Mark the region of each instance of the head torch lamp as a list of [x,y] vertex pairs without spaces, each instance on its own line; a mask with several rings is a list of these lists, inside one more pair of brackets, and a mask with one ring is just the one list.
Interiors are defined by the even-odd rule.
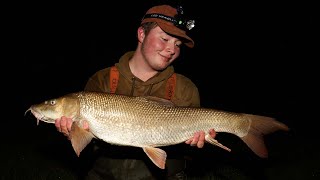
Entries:
[[189,20],[185,19],[183,10],[182,6],[178,6],[177,9],[177,15],[175,16],[174,25],[180,28],[180,29],[189,30],[190,30],[195,27],[195,20]]

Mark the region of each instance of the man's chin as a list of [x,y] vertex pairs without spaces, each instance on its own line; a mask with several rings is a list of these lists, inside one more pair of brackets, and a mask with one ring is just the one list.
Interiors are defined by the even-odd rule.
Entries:
[[154,70],[161,71],[165,70],[168,66],[164,66],[166,67],[158,67]]

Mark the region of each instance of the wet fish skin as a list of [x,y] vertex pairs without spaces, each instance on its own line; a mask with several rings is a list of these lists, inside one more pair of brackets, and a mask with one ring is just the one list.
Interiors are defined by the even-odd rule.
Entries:
[[[70,134],[70,139],[75,152],[79,156],[81,152],[93,138],[97,138],[109,143],[117,145],[141,147],[154,164],[163,169],[165,168],[166,154],[160,147],[181,143],[192,137],[195,132],[200,131],[206,131],[206,141],[213,144],[230,151],[228,147],[224,146],[211,137],[208,133],[210,129],[214,128],[216,132],[225,132],[233,134],[241,138],[248,146],[254,152],[260,157],[265,158],[269,155],[263,139],[264,135],[280,130],[288,131],[290,129],[286,125],[270,117],[249,114],[228,112],[224,111],[206,108],[179,107],[175,106],[169,101],[160,98],[152,97],[132,97],[105,93],[91,92],[75,92],[53,99],[45,101],[43,103],[32,105],[29,109],[38,120],[53,124],[57,118],[64,116],[72,118],[74,122]],[[88,123],[89,131],[81,128],[84,122]]]

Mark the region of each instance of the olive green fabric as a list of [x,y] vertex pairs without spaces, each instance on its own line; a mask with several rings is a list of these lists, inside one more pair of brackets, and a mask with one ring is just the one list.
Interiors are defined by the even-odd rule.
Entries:
[[[184,170],[186,166],[185,158],[187,150],[190,146],[183,143],[178,145],[163,147],[162,149],[166,151],[168,156],[165,170],[162,170],[154,165],[141,148],[133,147],[127,147],[111,145],[107,143],[95,140],[94,144],[95,150],[94,152],[96,159],[92,169],[90,170],[86,179],[185,179]],[[145,82],[134,76],[131,72],[129,66],[129,61],[134,52],[132,51],[126,53],[120,58],[119,62],[115,64],[119,72],[119,79],[117,88],[115,93],[119,94],[137,96],[142,96],[149,95],[164,98],[165,96],[165,90],[167,81],[174,72],[174,68],[171,66]],[[176,83],[174,96],[171,100],[176,106],[185,106],[200,107],[200,100],[198,90],[194,83],[186,77],[180,74],[176,73]],[[95,73],[88,81],[85,88],[86,91],[110,92],[110,66]]]
[[[170,66],[166,69],[155,76],[144,82],[132,74],[129,67],[129,60],[132,56],[134,52],[131,51],[125,54],[120,58],[119,63],[115,64],[119,72],[119,80],[116,92],[116,94],[139,96],[149,95],[164,98],[165,96],[165,89],[166,83],[168,79],[174,72],[174,68]],[[176,73],[176,84],[174,97],[172,99],[173,103],[178,106],[185,106],[200,107],[200,102],[199,93],[197,88],[193,82],[188,78],[180,74]],[[97,72],[91,77],[89,79],[86,85],[85,90],[89,91],[93,91],[110,92],[110,66]]]

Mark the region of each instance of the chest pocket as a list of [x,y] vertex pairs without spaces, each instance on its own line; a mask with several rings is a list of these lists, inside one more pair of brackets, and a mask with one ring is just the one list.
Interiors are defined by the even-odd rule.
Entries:
[[[176,73],[173,73],[167,81],[165,91],[165,99],[171,100],[174,95],[175,91],[176,81]],[[110,70],[110,93],[115,93],[118,85],[119,77],[119,72],[116,66],[112,66]]]

